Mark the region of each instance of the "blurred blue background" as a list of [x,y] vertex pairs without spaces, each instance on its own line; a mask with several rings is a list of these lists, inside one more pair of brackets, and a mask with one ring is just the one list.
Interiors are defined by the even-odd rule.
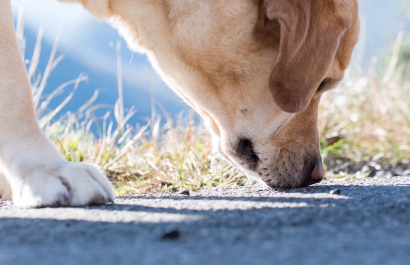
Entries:
[[[64,82],[77,78],[80,73],[85,73],[89,78],[89,83],[82,83],[74,98],[61,112],[75,111],[91,97],[97,88],[100,92],[97,103],[114,105],[118,97],[117,84],[117,59],[115,46],[119,39],[122,44],[122,61],[124,92],[124,104],[127,109],[134,105],[139,111],[131,121],[133,123],[140,121],[145,117],[151,117],[151,101],[152,97],[164,107],[168,113],[173,116],[183,110],[189,110],[188,106],[169,89],[159,78],[152,68],[144,55],[131,53],[124,42],[110,26],[93,18],[78,4],[65,4],[52,0],[12,0],[14,17],[17,19],[19,8],[24,6],[25,36],[27,41],[25,55],[27,59],[31,58],[39,29],[44,28],[44,34],[38,74],[42,73],[46,67],[53,43],[61,25],[60,37],[57,56],[62,54],[66,57],[53,72],[48,82],[45,94],[48,94]],[[362,25],[362,37],[356,51],[356,59],[364,65],[373,57],[389,50],[399,30],[409,25],[405,15],[405,8],[402,0],[359,0]],[[50,103],[50,108],[55,108],[69,93],[71,89],[67,89],[64,93]],[[106,109],[99,114],[104,115]]]

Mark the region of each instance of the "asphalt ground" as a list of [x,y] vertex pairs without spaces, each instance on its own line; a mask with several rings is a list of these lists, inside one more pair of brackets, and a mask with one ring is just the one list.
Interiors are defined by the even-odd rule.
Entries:
[[[15,208],[11,202],[0,203],[0,265],[37,264],[166,264],[359,264],[410,264],[410,177],[379,177],[349,181],[326,181],[308,188],[280,191],[257,187],[218,188],[209,190],[191,191],[189,195],[176,191],[172,193],[155,194],[147,196],[132,196],[116,198],[115,204],[100,207],[23,209]],[[340,190],[340,194],[329,194],[334,189]]]

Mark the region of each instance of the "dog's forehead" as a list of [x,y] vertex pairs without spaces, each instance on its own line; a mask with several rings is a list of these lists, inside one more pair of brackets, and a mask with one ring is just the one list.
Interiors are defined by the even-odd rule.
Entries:
[[193,58],[199,58],[197,52],[203,54],[209,51],[220,58],[219,53],[225,52],[227,48],[239,47],[245,45],[244,41],[251,39],[252,31],[258,17],[260,0],[152,0],[148,1],[144,0],[110,0],[110,8],[113,15],[110,20],[114,27],[118,29],[133,50],[144,52],[151,51],[155,52],[162,51],[167,47],[160,47],[166,44],[171,48],[177,48]]
[[195,14],[205,14],[208,18],[214,15],[219,16],[228,16],[226,17],[241,15],[249,11],[249,9],[255,6],[256,1],[252,0],[190,0],[167,0],[163,2],[168,3],[169,11],[169,17],[172,19],[176,19],[180,20],[184,15]]
[[258,6],[253,1],[247,0],[215,1],[200,1],[185,0],[183,4],[179,3],[183,1],[170,1],[174,4],[170,11],[168,18],[174,34],[175,34],[185,42],[193,42],[193,44],[199,46],[212,45],[212,49],[215,50],[214,44],[219,43],[222,41],[235,43],[235,39],[248,36],[241,34],[252,31],[252,26],[256,23]]

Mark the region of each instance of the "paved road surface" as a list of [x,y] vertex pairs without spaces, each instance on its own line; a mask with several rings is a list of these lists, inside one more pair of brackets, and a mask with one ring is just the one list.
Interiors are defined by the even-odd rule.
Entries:
[[[45,265],[88,264],[229,264],[359,264],[410,264],[410,177],[396,177],[339,182],[328,181],[313,187],[279,192],[267,189],[249,188],[216,189],[191,192],[191,196],[185,196],[178,193],[145,197],[123,197],[116,200],[116,205],[83,208],[37,209],[26,210],[13,207],[9,202],[0,204],[0,265],[37,264]],[[335,187],[341,191],[340,195],[329,194]],[[174,230],[169,239],[162,239],[163,235]]]

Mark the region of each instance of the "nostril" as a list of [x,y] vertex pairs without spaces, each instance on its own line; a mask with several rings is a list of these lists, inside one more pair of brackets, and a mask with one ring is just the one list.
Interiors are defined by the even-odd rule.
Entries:
[[238,144],[236,149],[236,153],[242,158],[245,159],[252,164],[256,164],[259,162],[259,158],[255,152],[254,149],[252,141],[248,139],[241,139]]
[[318,183],[318,182],[322,181],[325,175],[325,170],[323,166],[322,160],[320,159],[318,159],[312,172],[310,177],[311,183],[312,184]]

